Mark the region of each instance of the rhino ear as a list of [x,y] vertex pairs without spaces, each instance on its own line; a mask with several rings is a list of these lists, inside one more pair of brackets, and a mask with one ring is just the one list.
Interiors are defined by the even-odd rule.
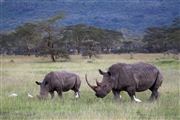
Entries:
[[99,73],[102,75],[106,74],[104,73],[106,72],[104,72],[100,69],[99,68]]
[[38,85],[41,85],[41,82],[36,81],[35,83]]

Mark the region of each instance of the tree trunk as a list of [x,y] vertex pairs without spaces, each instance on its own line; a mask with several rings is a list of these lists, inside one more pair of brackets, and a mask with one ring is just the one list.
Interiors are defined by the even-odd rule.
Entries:
[[57,62],[56,61],[54,54],[51,54],[51,58],[53,62]]
[[90,55],[89,53],[89,59],[93,58],[92,57],[91,53]]
[[80,52],[80,47],[75,48],[77,49],[77,53],[79,56]]

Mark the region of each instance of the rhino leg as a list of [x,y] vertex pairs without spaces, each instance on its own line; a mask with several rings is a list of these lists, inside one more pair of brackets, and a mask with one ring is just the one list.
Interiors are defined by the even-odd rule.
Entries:
[[128,94],[130,97],[132,102],[133,101],[138,102],[142,102],[140,99],[136,98],[135,91],[135,89],[130,87],[130,88],[127,89]]
[[116,90],[114,89],[112,90],[114,97],[115,100],[120,100],[121,99],[120,90]]
[[79,98],[80,96],[79,90],[78,92],[75,92],[75,98]]
[[155,82],[151,88],[149,89],[153,92],[152,93],[149,99],[151,101],[158,99],[159,95],[159,94],[158,90],[162,83],[163,79],[163,76],[162,75],[158,70],[157,75]]
[[149,99],[150,101],[154,101],[154,100],[158,99],[159,95],[159,93],[157,89],[153,90],[152,91],[151,89],[152,93]]
[[59,97],[62,98],[63,98],[62,91],[57,91]]
[[79,98],[80,97],[80,93],[79,89],[71,89],[73,90],[75,94],[75,98]]
[[75,94],[75,98],[79,98],[80,97],[80,93],[79,89],[81,84],[80,82],[77,82],[71,90],[73,90]]
[[54,97],[54,91],[52,91],[50,92],[51,98],[52,100]]

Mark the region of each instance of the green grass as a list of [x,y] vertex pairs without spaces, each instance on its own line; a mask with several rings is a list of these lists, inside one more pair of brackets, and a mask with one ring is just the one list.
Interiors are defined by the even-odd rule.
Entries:
[[[180,84],[179,82],[180,78],[179,60],[167,59],[161,59],[162,54],[135,54],[134,59],[130,59],[130,55],[126,54],[120,55],[101,55],[100,58],[93,60],[93,63],[87,63],[88,59],[83,59],[79,56],[71,56],[71,61],[63,62],[51,63],[49,58],[41,58],[18,56],[3,56],[1,59],[1,65],[0,100],[0,119],[15,120],[23,120],[30,119],[39,120],[39,119],[43,120],[68,119],[72,120],[77,119],[101,119],[110,120],[108,119],[133,120],[147,119],[154,120],[161,119],[171,120],[180,119],[180,96],[179,92]],[[114,63],[119,62],[133,63],[138,61],[142,61],[154,64],[161,69],[164,77],[164,81],[159,91],[160,91],[161,95],[159,100],[152,103],[147,101],[151,93],[148,91],[137,93],[138,98],[142,100],[142,103],[131,103],[130,99],[126,92],[121,92],[122,98],[122,102],[114,102],[112,93],[111,93],[103,99],[96,98],[92,90],[89,89],[84,79],[84,76],[87,72],[89,80],[92,84],[95,84],[95,79],[101,80],[102,76],[99,75],[98,70],[100,68],[106,71],[108,67]],[[32,98],[27,98],[27,92],[35,96],[39,93],[39,87],[35,83],[36,80],[42,80],[45,74],[51,71],[59,71],[64,70],[75,72],[79,74],[81,78],[82,82],[81,89],[81,98],[77,100],[74,97],[74,93],[71,91],[64,93],[64,97],[65,98],[61,99],[56,96],[53,100],[50,99],[43,101],[38,100],[36,97]],[[12,98],[7,96],[12,93],[17,93],[18,97]],[[10,62],[13,58],[14,62]]]

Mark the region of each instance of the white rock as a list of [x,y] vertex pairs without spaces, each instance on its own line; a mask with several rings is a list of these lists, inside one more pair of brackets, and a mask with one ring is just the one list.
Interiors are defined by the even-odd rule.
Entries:
[[30,98],[34,98],[33,97],[32,95],[28,93],[28,97]]
[[134,101],[139,103],[142,102],[142,101],[134,96],[133,95]]
[[10,97],[15,97],[19,96],[15,93],[13,93],[8,96]]

